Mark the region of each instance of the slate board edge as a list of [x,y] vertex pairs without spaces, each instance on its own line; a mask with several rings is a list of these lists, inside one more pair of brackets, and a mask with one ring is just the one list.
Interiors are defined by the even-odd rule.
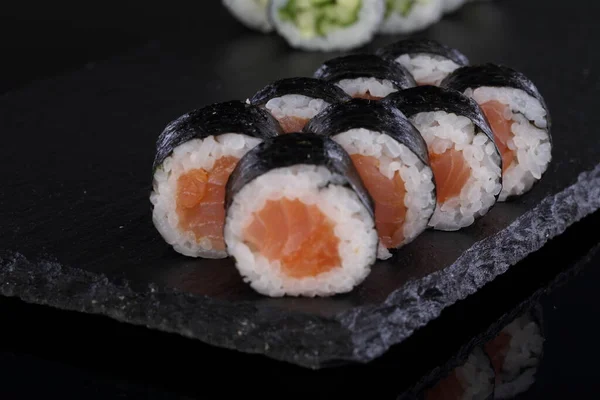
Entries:
[[[0,295],[17,297],[26,302],[46,305],[61,309],[104,315],[119,321],[186,336],[216,346],[248,353],[261,354],[274,359],[313,369],[339,363],[368,362],[380,356],[390,347],[403,341],[418,329],[439,315],[443,309],[473,293],[529,254],[538,250],[549,240],[565,231],[569,226],[600,208],[600,163],[594,169],[581,173],[576,182],[562,191],[547,197],[503,230],[475,244],[448,267],[424,278],[410,282],[390,295],[382,304],[356,308],[330,319],[299,313],[283,313],[279,310],[255,305],[249,302],[231,303],[175,291],[159,290],[151,285],[143,292],[133,290],[127,282],[118,284],[102,275],[48,261],[29,261],[21,254],[9,251],[0,252]],[[215,318],[228,315],[216,324]],[[447,275],[454,275],[454,279],[447,279]]]

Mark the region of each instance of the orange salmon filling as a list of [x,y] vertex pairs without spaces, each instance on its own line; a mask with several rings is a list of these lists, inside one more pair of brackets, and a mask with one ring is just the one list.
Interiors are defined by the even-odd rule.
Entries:
[[389,179],[379,171],[379,161],[375,157],[353,154],[351,158],[375,204],[376,227],[378,232],[379,239],[386,248],[396,248],[404,241],[403,226],[406,216],[407,208],[404,203],[406,192],[403,180],[397,171],[392,179]]
[[369,91],[365,92],[367,93],[362,94],[358,93],[352,96],[353,98],[357,98],[371,100],[381,100],[382,98],[380,97],[371,95]]
[[308,122],[308,119],[294,116],[285,116],[278,119],[279,122],[284,132],[287,133],[300,132]]
[[504,363],[509,347],[511,339],[511,335],[505,332],[500,332],[498,336],[486,343],[484,346],[485,351],[488,355],[491,361],[493,368],[496,373],[496,383],[500,383],[500,372],[502,371]]
[[239,160],[234,156],[224,156],[215,161],[213,168],[209,171],[202,169],[194,169],[180,176],[177,181],[176,210],[179,220],[179,229],[192,232],[198,242],[205,237],[210,240],[214,250],[225,251],[225,244],[223,236],[223,228],[225,215],[224,202],[226,182]]
[[470,177],[471,169],[464,158],[461,151],[451,148],[440,154],[429,151],[430,164],[436,184],[437,202],[442,203],[453,197],[460,195],[461,191]]
[[424,400],[456,400],[461,399],[464,393],[464,389],[457,375],[456,370],[454,370],[446,377],[439,382],[425,393]]
[[490,124],[491,127],[494,134],[494,138],[502,157],[504,173],[516,157],[515,151],[510,149],[506,143],[515,136],[514,135],[511,130],[512,120],[507,120],[504,116],[508,110],[508,106],[494,100],[482,104],[481,107]]
[[278,200],[269,200],[261,210],[255,213],[251,223],[246,227],[244,234],[247,242],[254,251],[258,251],[271,262],[279,260],[284,273],[293,278],[313,277],[338,267],[341,263],[338,247],[340,241],[334,233],[334,225],[320,210],[316,205],[307,205],[297,199],[291,200],[285,198]]

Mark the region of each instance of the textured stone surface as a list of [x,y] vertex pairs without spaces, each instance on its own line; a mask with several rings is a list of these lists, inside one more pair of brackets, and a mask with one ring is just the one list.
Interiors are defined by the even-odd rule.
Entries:
[[545,242],[564,231],[570,225],[600,208],[600,165],[593,170],[580,175],[578,182],[559,193],[545,199],[534,209],[524,214],[502,231],[475,244],[454,263],[441,271],[411,282],[394,292],[381,305],[357,307],[334,318],[328,318],[259,307],[247,302],[229,302],[173,291],[158,291],[153,285],[141,290],[134,290],[127,284],[112,283],[105,275],[62,266],[57,263],[39,261],[32,263],[19,253],[5,253],[1,255],[0,273],[1,293],[6,296],[18,296],[26,301],[84,312],[103,314],[119,320],[193,337],[215,345],[252,353],[261,353],[274,358],[310,367],[316,367],[332,361],[350,361],[367,362],[379,356],[391,346],[404,340],[415,330],[438,316],[442,309],[472,293],[530,253],[539,249]]
[[[542,92],[553,114],[554,159],[542,181],[518,201],[499,204],[473,226],[456,233],[427,231],[390,260],[379,262],[362,285],[347,295],[324,299],[270,299],[255,294],[240,278],[230,260],[196,260],[177,255],[165,244],[152,225],[149,199],[155,139],[169,121],[205,103],[246,98],[269,82],[283,77],[309,75],[331,54],[293,52],[274,36],[248,34],[221,12],[212,15],[224,32],[210,42],[199,41],[200,34],[151,44],[132,53],[72,74],[44,81],[0,97],[0,131],[5,135],[0,160],[3,171],[11,171],[0,195],[0,293],[35,303],[108,316],[125,322],[176,333],[219,346],[260,354],[309,367],[319,367],[347,361],[367,362],[379,356],[391,346],[414,337],[415,332],[457,301],[478,295],[484,284],[501,280],[497,278],[576,221],[599,208],[600,145],[594,139],[600,116],[596,109],[600,72],[592,67],[600,62],[600,53],[588,51],[588,38],[600,33],[600,24],[589,25],[577,6],[566,8],[538,0],[523,2],[507,0],[470,6],[426,32],[427,36],[463,50],[473,62],[502,62],[527,74]],[[538,30],[535,24],[559,24],[565,20],[590,28],[571,31],[567,37],[559,30]],[[380,37],[372,47],[394,40]],[[513,287],[507,283],[497,292],[502,294]],[[551,43],[552,51],[538,51]]]

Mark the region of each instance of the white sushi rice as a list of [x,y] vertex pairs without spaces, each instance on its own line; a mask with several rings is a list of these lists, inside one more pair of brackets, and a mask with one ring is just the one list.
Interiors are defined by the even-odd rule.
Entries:
[[445,57],[439,55],[422,53],[417,53],[413,54],[403,54],[397,57],[396,61],[407,69],[413,76],[419,85],[428,85],[439,86],[442,80],[448,75],[460,67],[457,63]]
[[496,397],[501,399],[510,398],[527,390],[534,382],[534,377],[542,355],[544,339],[537,323],[532,320],[528,315],[524,315],[514,320],[502,330],[509,334],[511,338],[508,351],[505,357],[501,375],[501,383],[496,388]]
[[417,0],[407,15],[403,16],[398,12],[392,12],[379,27],[379,32],[383,34],[391,34],[410,33],[422,30],[442,19],[444,6],[443,0]]
[[[356,194],[350,189],[334,183],[336,177],[326,167],[310,165],[298,165],[272,170],[250,182],[236,194],[227,214],[224,235],[229,253],[235,258],[236,265],[243,278],[258,292],[271,297],[290,296],[327,296],[350,291],[367,277],[376,258],[378,239],[374,220]],[[340,240],[339,251],[341,266],[313,277],[295,278],[283,273],[278,260],[271,262],[261,254],[252,251],[245,242],[244,231],[253,218],[253,213],[258,212],[263,208],[267,200],[276,200],[284,197],[299,200],[308,205],[316,205],[335,224],[334,233]]]
[[314,51],[342,51],[351,49],[365,45],[370,42],[377,32],[378,27],[383,18],[385,10],[385,0],[362,0],[361,8],[358,14],[358,20],[352,25],[333,30],[324,36],[319,36],[305,37],[300,31],[296,25],[288,21],[282,21],[278,14],[278,10],[287,4],[288,0],[272,0],[270,6],[270,13],[274,26],[277,31],[292,47],[305,50]]
[[492,395],[494,388],[494,372],[489,359],[481,348],[476,348],[469,356],[465,364],[456,369],[457,376],[462,385],[464,391],[461,398],[463,400],[486,400]]
[[512,112],[505,115],[505,119],[514,121],[511,128],[514,137],[506,143],[510,149],[516,151],[516,158],[506,170],[503,177],[503,188],[498,201],[504,201],[510,196],[519,196],[530,190],[536,181],[540,180],[550,164],[552,157],[552,150],[548,130],[547,115],[542,105],[539,101],[522,90],[511,88],[479,87],[474,90],[470,88],[464,91],[465,95],[471,97],[480,105],[490,101],[495,100],[508,106]]
[[329,103],[324,100],[301,95],[291,94],[287,94],[280,97],[272,98],[265,104],[265,108],[278,120],[285,117],[296,117],[309,120],[329,106]]
[[228,133],[215,136],[210,136],[204,139],[193,139],[175,148],[171,155],[165,159],[154,175],[153,184],[153,190],[150,196],[150,200],[153,205],[153,223],[166,242],[172,246],[174,250],[184,255],[192,257],[215,258],[227,258],[227,252],[214,249],[211,240],[206,238],[197,241],[193,232],[189,231],[182,231],[179,227],[179,217],[176,210],[177,181],[180,176],[192,170],[201,168],[209,171],[213,168],[215,161],[224,156],[232,156],[240,158],[251,149],[261,142],[261,140],[250,136],[232,133]]
[[268,16],[268,6],[269,0],[222,0],[223,4],[233,16],[248,28],[265,33],[271,32],[273,27]]
[[398,89],[391,81],[379,79],[371,77],[359,77],[361,78],[347,79],[343,79],[335,83],[339,87],[352,97],[363,96],[368,92],[371,96],[376,97],[383,98],[394,92],[398,91]]
[[[408,244],[427,228],[427,224],[433,213],[436,203],[435,198],[433,174],[430,168],[421,161],[409,148],[385,134],[361,128],[346,131],[335,136],[333,140],[340,144],[350,155],[357,154],[375,157],[380,161],[379,173],[391,180],[398,171],[405,185],[406,193],[403,204],[407,207],[406,219],[403,226],[403,234],[405,238],[401,246]],[[380,243],[378,254],[378,259],[386,259],[391,256],[390,252]]]
[[442,204],[438,204],[429,224],[434,229],[451,231],[456,230],[469,226],[474,223],[475,219],[487,213],[496,201],[496,197],[502,189],[501,182],[500,156],[496,153],[493,141],[477,129],[468,118],[444,111],[421,112],[410,118],[424,138],[429,148],[429,153],[441,154],[453,147],[462,153],[465,160],[471,168],[471,176],[462,189],[460,195],[450,198]]

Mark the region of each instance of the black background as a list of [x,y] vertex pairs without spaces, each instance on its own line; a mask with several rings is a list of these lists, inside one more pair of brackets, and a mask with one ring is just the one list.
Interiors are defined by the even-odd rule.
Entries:
[[[326,387],[328,382],[342,382],[344,376],[355,376],[356,372],[343,370],[318,374],[299,370],[254,356],[242,356],[229,351],[214,349],[180,337],[128,326],[100,317],[86,316],[24,304],[17,300],[0,298],[0,398],[12,399],[56,395],[63,398],[175,398],[181,394],[208,398],[225,396],[229,393],[244,393],[245,388],[235,387],[236,378],[242,384],[250,381],[239,376],[226,376],[229,363],[246,366],[248,370],[265,371],[267,382],[274,373],[285,377],[286,392],[295,390],[290,384],[298,376],[298,385],[323,385],[323,393],[353,392],[347,388]],[[197,32],[199,25],[210,23],[210,16],[201,2],[169,2],[168,6],[137,2],[121,2],[118,7],[80,5],[76,7],[53,4],[40,7],[26,4],[12,5],[0,11],[1,61],[0,94],[18,90],[34,81],[72,72],[129,51],[154,40]],[[600,256],[593,252],[585,258],[593,245],[593,240],[574,254],[550,261],[566,266],[584,256],[582,273],[567,284],[542,298],[547,336],[544,359],[536,385],[529,393],[530,398],[594,398],[600,392],[596,319],[600,312],[596,290],[600,277]],[[393,377],[395,364],[403,361],[392,356],[381,363],[361,370],[365,379],[361,386],[393,398],[395,391]],[[570,236],[574,244],[579,234],[598,227],[598,215],[594,221]],[[231,388],[216,384],[214,378],[222,373],[231,384]],[[214,373],[203,376],[198,368],[213,365]],[[182,361],[197,360],[197,369],[184,367]],[[111,351],[100,351],[99,343],[110,344]],[[73,342],[78,337],[90,346],[80,347]],[[207,387],[221,391],[215,396],[208,396]],[[565,20],[564,26],[555,28],[569,32],[569,21]],[[589,11],[589,23],[593,23],[596,12]],[[593,74],[597,66],[586,66]],[[539,258],[527,262],[541,262]]]

